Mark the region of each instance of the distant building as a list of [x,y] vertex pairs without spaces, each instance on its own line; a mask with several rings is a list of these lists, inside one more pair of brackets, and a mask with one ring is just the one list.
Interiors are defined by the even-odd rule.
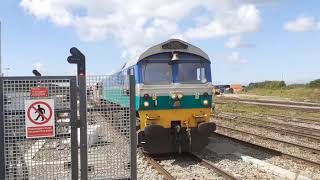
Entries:
[[239,92],[243,91],[243,86],[240,84],[232,84],[231,83],[230,88],[232,88],[234,92]]

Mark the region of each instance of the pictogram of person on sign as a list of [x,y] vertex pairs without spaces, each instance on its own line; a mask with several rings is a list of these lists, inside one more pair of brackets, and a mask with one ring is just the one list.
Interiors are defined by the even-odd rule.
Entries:
[[37,113],[38,113],[38,115],[36,119],[35,118],[36,122],[39,118],[40,117],[41,117],[43,122],[44,120],[45,109],[43,108],[38,104],[37,107],[38,107],[36,111],[34,112]]

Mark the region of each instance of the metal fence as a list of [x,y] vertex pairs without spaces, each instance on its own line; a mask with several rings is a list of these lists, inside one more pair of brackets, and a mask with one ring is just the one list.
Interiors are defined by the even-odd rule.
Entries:
[[[135,90],[134,75],[121,74],[121,76],[90,76],[78,78],[78,83],[75,77],[66,76],[46,77],[0,77],[0,179],[126,179],[136,179],[136,171]],[[35,122],[34,133],[38,133],[38,122],[49,120],[53,116],[52,136],[38,136],[32,137],[28,135],[29,129],[27,118]],[[34,103],[29,106],[28,102],[46,103],[52,102],[52,110],[48,109],[40,115],[39,110]],[[33,96],[31,91],[35,88],[47,88],[47,94],[39,96]],[[42,132],[48,131],[44,125]]]
[[32,72],[38,77],[0,77],[0,179],[37,179],[71,179],[75,180],[100,179],[137,179],[136,164],[136,138],[135,83],[133,70],[128,74],[119,73],[111,76],[85,76],[85,56],[74,46],[70,51],[71,55],[67,59],[69,63],[77,65],[77,76],[42,76],[36,69]]
[[[71,93],[76,91],[76,77],[4,77],[0,79],[0,97],[1,101],[0,106],[1,119],[0,123],[0,166],[1,168],[0,179],[70,179],[72,174],[77,177],[77,171],[72,171],[71,166],[73,160],[73,169],[77,169],[78,163],[76,155],[77,151],[76,137],[71,141],[71,129],[76,130],[75,127],[70,127],[70,121],[76,120],[76,93]],[[54,104],[55,114],[51,115],[55,117],[55,125],[54,129],[55,133],[54,137],[36,138],[26,138],[26,115],[25,106],[26,100],[45,99],[53,99]],[[49,90],[47,97],[32,97],[30,90],[35,87],[45,87]],[[72,146],[76,147],[73,151]]]
[[88,134],[88,175],[89,179],[130,179],[136,172],[135,155],[136,157],[135,138],[135,126],[131,126],[130,122],[130,114],[134,113],[130,107],[130,95],[134,90],[130,92],[129,85],[129,76],[123,74],[115,76],[87,76],[87,118],[88,124],[87,128]]

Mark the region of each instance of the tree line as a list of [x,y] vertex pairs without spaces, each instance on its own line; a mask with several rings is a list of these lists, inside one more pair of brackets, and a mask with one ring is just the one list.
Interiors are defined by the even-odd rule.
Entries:
[[316,88],[320,88],[320,79],[315,79],[317,80],[310,81],[309,83],[305,84],[292,84],[288,85],[284,82],[286,81],[272,81],[254,82],[251,83],[246,87],[248,90],[256,88],[275,89],[291,88],[300,87]]

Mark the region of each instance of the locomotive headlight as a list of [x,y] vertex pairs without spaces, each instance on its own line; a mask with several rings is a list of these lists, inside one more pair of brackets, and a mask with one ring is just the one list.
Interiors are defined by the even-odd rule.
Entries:
[[184,94],[180,93],[176,96],[178,96],[178,99],[182,99],[183,95]]
[[147,101],[145,101],[144,104],[145,107],[149,107],[149,102]]
[[171,97],[172,99],[176,99],[177,97],[177,95],[176,94],[172,94]]
[[207,100],[203,100],[203,105],[207,106],[209,103],[209,101]]

